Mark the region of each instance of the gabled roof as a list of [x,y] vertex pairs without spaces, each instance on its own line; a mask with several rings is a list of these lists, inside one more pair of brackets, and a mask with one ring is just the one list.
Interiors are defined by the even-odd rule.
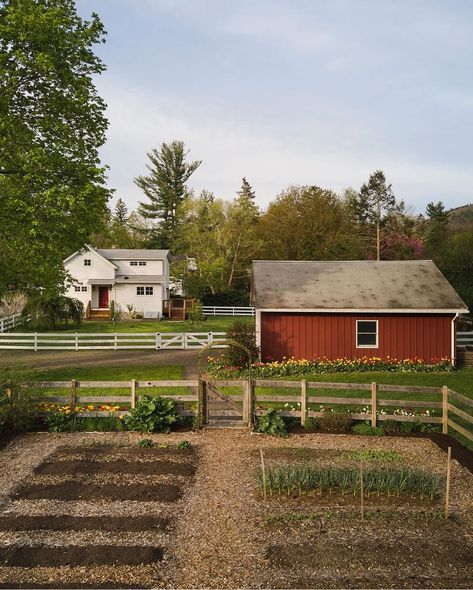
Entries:
[[109,260],[118,260],[123,259],[130,260],[142,260],[165,259],[169,256],[169,250],[147,249],[123,249],[114,248],[110,249],[97,249],[96,251],[103,257]]
[[467,313],[469,309],[432,261],[428,260],[420,261],[408,261],[253,261],[253,301],[257,309],[302,311],[307,310],[325,312],[333,311],[388,312],[438,312]]
[[102,255],[99,251],[91,246],[86,244],[84,248],[77,251],[70,255],[70,256],[63,260],[63,264],[67,264],[69,262],[78,255],[88,251],[98,256],[104,260],[104,261],[115,269],[119,268],[107,258]]

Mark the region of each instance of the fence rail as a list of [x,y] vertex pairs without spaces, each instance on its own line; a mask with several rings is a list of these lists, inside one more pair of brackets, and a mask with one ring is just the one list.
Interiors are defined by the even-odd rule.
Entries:
[[3,333],[17,326],[22,325],[26,321],[24,317],[23,318],[21,313],[17,313],[6,317],[0,318],[0,333]]
[[223,306],[203,306],[202,309],[204,315],[213,316],[255,316],[255,308],[250,306],[231,307]]
[[0,333],[0,349],[17,350],[31,350],[35,351],[44,350],[92,350],[161,349],[186,350],[199,349],[205,346],[212,345],[216,348],[225,348],[226,332],[216,332],[156,333],[40,333],[16,333]]
[[[445,386],[439,387],[406,386],[371,383],[361,384],[296,381],[262,380],[173,380],[149,381],[132,379],[128,381],[59,381],[37,383],[37,388],[50,389],[69,389],[70,395],[37,397],[38,401],[69,404],[73,412],[77,405],[88,403],[122,403],[134,408],[140,396],[140,389],[147,388],[168,389],[165,394],[181,404],[178,411],[185,416],[201,416],[201,424],[205,421],[206,393],[211,387],[241,387],[241,393],[228,395],[233,401],[242,403],[244,420],[250,427],[254,417],[266,414],[269,410],[268,403],[295,404],[300,407],[278,410],[282,416],[299,418],[304,427],[307,417],[321,417],[327,414],[319,405],[338,406],[364,406],[364,411],[347,411],[354,420],[368,420],[373,427],[382,421],[413,422],[440,424],[445,435],[450,427],[473,443],[473,400]],[[89,388],[127,388],[130,394],[105,396],[81,395],[79,390]],[[385,394],[397,392],[435,394],[439,397],[437,401],[411,399],[403,400],[387,398]],[[328,389],[345,391],[350,389],[369,392],[368,396],[356,398],[323,394]],[[296,395],[258,392],[257,388],[286,388],[300,389]],[[441,415],[421,414],[413,414],[412,408],[428,409]],[[170,394],[169,389],[188,387],[193,393],[178,392]],[[107,412],[81,412],[81,415],[107,415]],[[406,414],[389,412],[386,408],[404,410]],[[196,402],[196,409],[183,406],[188,402]],[[379,392],[384,392],[383,398],[379,398]]]
[[470,332],[457,332],[457,336],[456,340],[457,342],[457,346],[461,347],[465,346],[469,346],[473,345],[473,331],[468,331]]

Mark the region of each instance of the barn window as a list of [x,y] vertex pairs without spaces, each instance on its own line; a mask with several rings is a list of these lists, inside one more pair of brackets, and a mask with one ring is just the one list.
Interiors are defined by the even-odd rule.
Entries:
[[84,259],[84,266],[89,266],[90,268],[91,264],[91,259]]
[[378,348],[378,321],[376,320],[367,321],[363,320],[356,321],[356,344],[357,348]]

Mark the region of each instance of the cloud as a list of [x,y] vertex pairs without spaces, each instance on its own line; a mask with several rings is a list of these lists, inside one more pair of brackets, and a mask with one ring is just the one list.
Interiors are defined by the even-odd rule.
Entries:
[[[314,184],[340,191],[349,186],[360,187],[374,169],[383,168],[396,193],[419,210],[423,210],[427,201],[442,198],[450,207],[461,203],[471,192],[473,172],[453,165],[435,165],[406,154],[402,157],[386,149],[376,152],[376,146],[367,149],[336,137],[329,146],[322,142],[296,141],[289,135],[269,134],[264,126],[243,124],[219,117],[199,116],[187,102],[168,101],[164,97],[131,91],[123,91],[121,84],[102,89],[109,102],[108,114],[111,124],[108,143],[103,152],[104,160],[111,165],[110,184],[117,189],[117,195],[125,199],[130,207],[135,207],[142,194],[133,182],[135,176],[146,173],[147,151],[163,142],[182,139],[191,150],[189,158],[203,160],[203,164],[191,178],[190,184],[197,193],[204,189],[212,190],[219,197],[232,199],[240,186],[242,177],[246,176],[255,189],[259,204],[264,206],[289,184]],[[457,202],[448,202],[448,196],[455,192],[458,196]]]

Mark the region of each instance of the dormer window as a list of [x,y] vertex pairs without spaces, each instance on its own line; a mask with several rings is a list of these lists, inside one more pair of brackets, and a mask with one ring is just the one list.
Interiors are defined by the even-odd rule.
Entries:
[[91,265],[91,259],[84,259],[84,266],[86,266],[90,267]]

